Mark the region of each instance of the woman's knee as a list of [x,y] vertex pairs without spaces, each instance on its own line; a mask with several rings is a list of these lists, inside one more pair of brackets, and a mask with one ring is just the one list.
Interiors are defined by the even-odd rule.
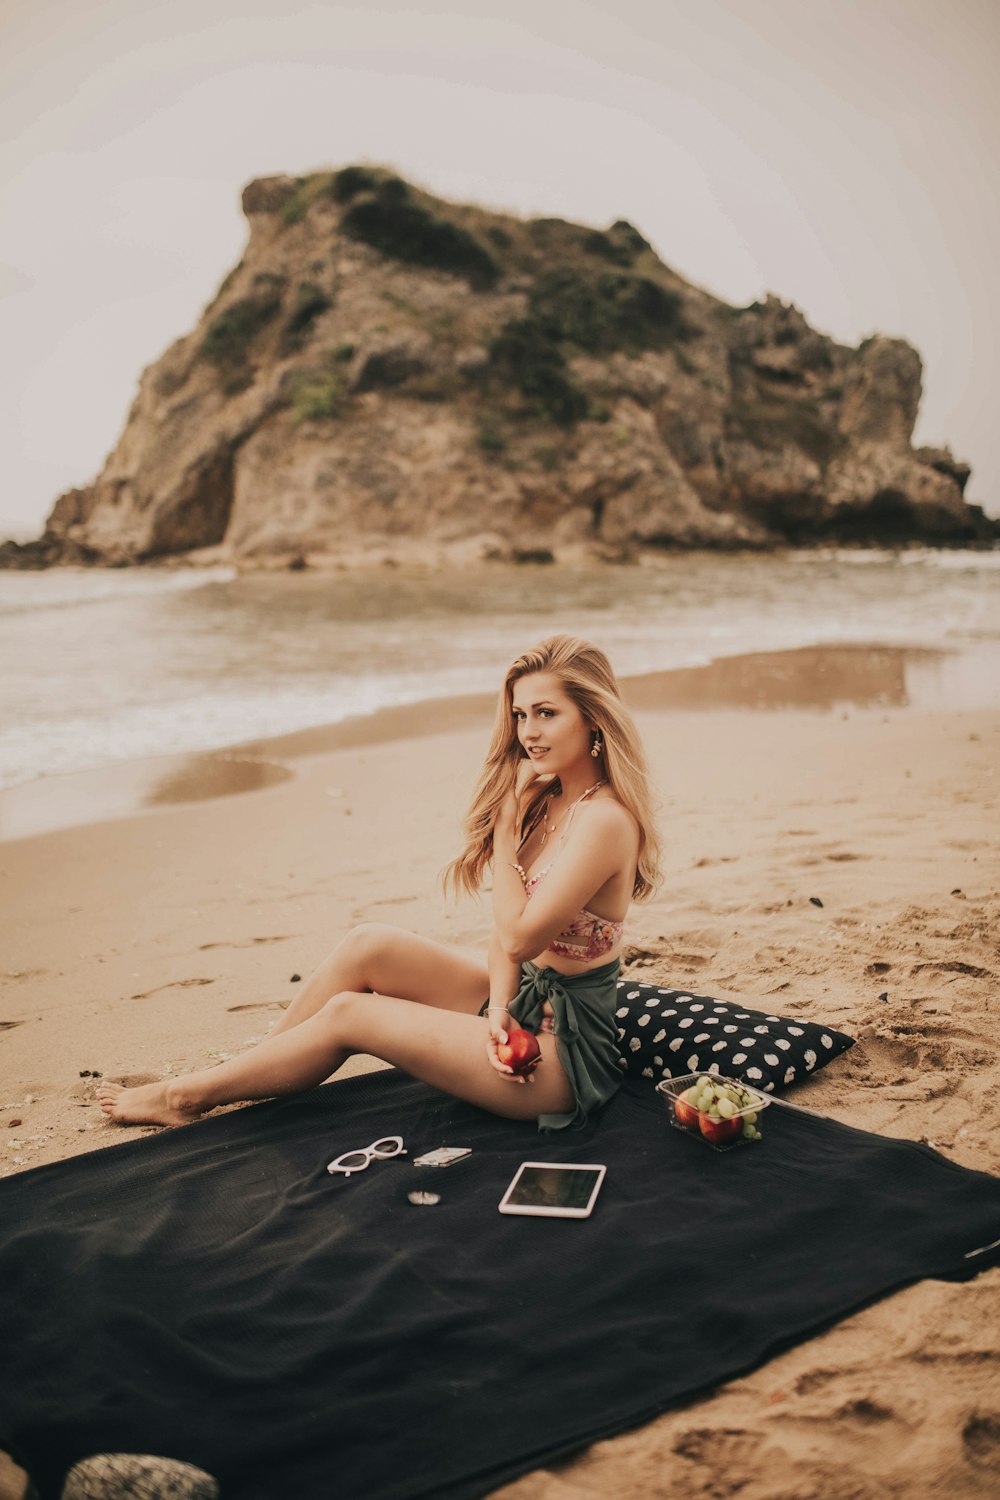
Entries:
[[360,982],[373,987],[370,976],[377,962],[379,955],[383,953],[397,931],[389,925],[366,921],[353,927],[340,942],[334,956],[342,960],[346,959],[357,972]]
[[358,991],[341,991],[328,998],[318,1012],[318,1016],[328,1029],[331,1038],[350,1051],[351,1036],[356,1027],[365,1003],[371,1004],[372,997],[370,992]]

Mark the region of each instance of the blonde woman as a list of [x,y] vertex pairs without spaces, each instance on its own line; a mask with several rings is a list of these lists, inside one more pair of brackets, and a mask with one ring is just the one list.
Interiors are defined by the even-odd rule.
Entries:
[[[217,1106],[305,1090],[325,1081],[354,1053],[371,1054],[452,1095],[510,1119],[535,1119],[546,1130],[580,1124],[615,1092],[621,1080],[614,1015],[624,920],[631,900],[649,895],[657,884],[659,852],[642,747],[606,655],[588,642],[560,634],[524,653],[509,668],[501,691],[492,739],[465,826],[466,846],[445,872],[454,890],[478,891],[491,866],[493,926],[487,959],[387,926],[368,924],[355,928],[323,962],[266,1039],[243,1054],[213,1067],[145,1087],[101,1086],[97,1095],[106,1114],[122,1123],[182,1124]],[[497,1049],[514,1025],[537,1034],[541,1057],[524,1077],[499,1060]]]

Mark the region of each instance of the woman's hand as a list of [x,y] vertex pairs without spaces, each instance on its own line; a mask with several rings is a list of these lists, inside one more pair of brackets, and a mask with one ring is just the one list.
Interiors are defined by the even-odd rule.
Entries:
[[489,1007],[487,1011],[488,1034],[487,1053],[489,1063],[501,1076],[515,1083],[523,1084],[534,1082],[531,1074],[540,1059],[536,1059],[530,1071],[525,1074],[515,1074],[511,1066],[500,1061],[497,1052],[498,1045],[506,1041],[510,1022],[509,1010],[502,1007]]
[[496,821],[495,831],[500,837],[515,838],[523,816],[523,811],[532,796],[540,786],[554,779],[552,775],[540,774],[532,762],[525,757],[518,766],[514,785],[505,798]]
[[515,783],[515,795],[519,804],[524,805],[535,791],[542,785],[553,781],[555,777],[553,773],[542,773],[538,771],[534,762],[529,758],[523,758],[518,766]]

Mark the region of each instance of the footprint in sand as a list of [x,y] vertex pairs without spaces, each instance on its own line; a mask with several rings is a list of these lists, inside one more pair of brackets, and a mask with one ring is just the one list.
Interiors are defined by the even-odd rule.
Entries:
[[721,1468],[730,1464],[748,1473],[754,1469],[764,1441],[763,1436],[738,1428],[703,1428],[690,1430],[682,1434],[672,1446],[675,1453],[693,1462]]
[[147,998],[163,990],[178,987],[185,988],[195,986],[203,986],[212,984],[216,982],[215,978],[196,977],[167,983],[156,987],[148,991],[136,993],[129,997],[134,1000]]
[[973,1413],[966,1423],[962,1435],[966,1461],[975,1468],[1000,1472],[1000,1416],[996,1413]]
[[822,1388],[840,1376],[841,1372],[822,1368],[802,1374],[796,1381],[794,1387],[795,1395],[805,1395]]
[[261,1009],[268,1010],[283,1010],[287,1008],[288,1002],[276,1001],[258,1002],[243,1003],[227,1007],[227,1012],[234,1013]]
[[24,1024],[22,1021],[0,1021],[0,1031],[11,1029]]
[[[623,953],[623,964],[626,966],[643,963],[664,957],[658,951],[647,949],[637,945],[628,945]],[[671,962],[674,959],[675,955],[670,955]]]
[[[846,1372],[819,1370],[800,1377],[794,1387],[795,1395],[807,1398],[804,1406],[788,1414],[788,1420],[807,1429],[826,1428],[832,1420],[840,1424],[859,1446],[869,1434],[879,1444],[890,1442],[901,1444],[905,1441],[908,1425],[898,1412],[866,1392],[840,1401],[831,1412],[828,1396],[824,1394],[826,1386],[833,1381],[844,1382]],[[807,1402],[810,1395],[818,1398],[812,1403]],[[885,1429],[890,1426],[896,1429],[893,1434]],[[857,1378],[864,1379],[862,1372],[857,1371]],[[828,1393],[836,1400],[837,1392]]]
[[960,961],[929,961],[914,965],[910,971],[911,977],[927,969],[936,973],[951,973],[965,975],[979,979],[995,979],[996,975],[988,969]]
[[836,1418],[843,1420],[855,1422],[867,1427],[896,1419],[896,1413],[890,1408],[884,1406],[870,1398],[861,1397],[849,1401],[835,1411]]
[[[798,1407],[784,1413],[784,1424],[789,1432],[798,1431],[800,1438],[812,1445],[818,1438],[827,1437],[831,1430],[838,1434],[837,1443],[846,1445],[850,1457],[846,1459],[853,1479],[857,1471],[867,1468],[869,1461],[878,1464],[880,1455],[889,1452],[901,1453],[912,1438],[912,1426],[900,1413],[867,1394],[855,1396],[839,1403],[831,1410],[830,1397],[836,1398],[835,1389],[817,1393],[810,1402],[808,1396]],[[810,1490],[811,1493],[865,1495],[873,1495],[878,1491],[855,1487],[852,1483],[848,1489]]]
[[296,934],[285,934],[287,935],[255,936],[246,941],[232,942],[222,940],[199,945],[198,951],[206,951],[217,948],[244,948],[256,945],[276,943],[291,940]]
[[906,1011],[889,1012],[859,1028],[857,1040],[865,1058],[891,1071],[924,1070],[968,1072],[993,1063],[994,1055],[975,1034],[949,1020],[935,1022],[928,1018],[919,1023],[912,1020],[912,1006],[929,997],[908,997]]
[[652,952],[641,952],[638,956],[649,958],[665,958],[672,968],[696,970],[710,963],[714,957],[714,953],[700,953],[696,951],[672,951],[665,955]]

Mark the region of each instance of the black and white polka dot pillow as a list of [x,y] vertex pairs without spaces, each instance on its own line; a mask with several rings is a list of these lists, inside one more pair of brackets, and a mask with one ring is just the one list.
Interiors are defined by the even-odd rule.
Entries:
[[771,1092],[794,1085],[852,1046],[854,1039],[830,1027],[797,1018],[790,1018],[755,1010],[739,1003],[620,979],[616,1015],[622,1067],[629,1073],[657,1081],[698,1071],[715,1072]]

